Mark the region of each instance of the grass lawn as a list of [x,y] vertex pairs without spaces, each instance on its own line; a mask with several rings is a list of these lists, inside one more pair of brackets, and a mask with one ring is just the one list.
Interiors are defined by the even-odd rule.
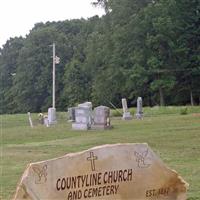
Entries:
[[[155,109],[145,108],[144,112],[146,115],[143,120],[122,121],[120,117],[112,117],[111,122],[114,127],[112,130],[100,131],[71,131],[71,124],[66,122],[66,113],[58,113],[58,126],[47,128],[39,124],[33,128],[29,127],[27,114],[11,115],[1,115],[1,134],[0,138],[1,152],[0,168],[1,172],[0,177],[0,199],[11,199],[15,191],[17,183],[19,180],[28,163],[58,157],[70,152],[76,152],[87,149],[91,147],[104,144],[123,143],[147,143],[162,160],[171,168],[176,170],[190,185],[188,193],[188,200],[195,200],[200,199],[200,107],[190,108],[187,115],[180,115],[180,108],[176,107],[169,107],[164,109],[154,108]],[[36,119],[37,115],[35,113],[32,118]]]

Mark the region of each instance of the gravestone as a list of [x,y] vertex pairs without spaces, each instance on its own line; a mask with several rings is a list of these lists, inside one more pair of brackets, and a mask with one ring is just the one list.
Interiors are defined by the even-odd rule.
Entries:
[[127,120],[131,120],[132,118],[132,116],[128,110],[127,103],[127,102],[125,98],[123,98],[122,101],[123,113],[123,115],[122,119]]
[[92,109],[92,103],[90,102],[85,102],[77,105],[79,106],[77,107],[86,107],[90,109],[91,111]]
[[48,116],[46,115],[44,115],[43,118],[44,125],[47,127],[49,127],[49,123]]
[[143,118],[143,114],[142,103],[142,98],[140,97],[138,97],[137,102],[137,111],[136,115],[135,115],[137,119],[142,119]]
[[75,121],[75,107],[70,107],[72,108],[68,108],[68,121],[73,122]]
[[26,113],[28,114],[29,123],[31,128],[33,128],[33,124],[31,116],[31,113],[30,112]]
[[64,200],[90,200],[88,199],[97,200],[167,200],[186,200],[186,193],[189,185],[173,170],[169,169],[155,154],[147,144],[117,144],[115,145],[106,145],[97,147],[78,153],[68,154],[62,157],[30,164],[27,167],[18,185],[14,198],[14,200],[37,200],[42,199],[51,200],[55,199]]
[[92,119],[91,116],[91,109],[88,107],[76,107],[75,110],[75,122],[72,123],[72,129],[75,130],[87,130],[91,128]]
[[86,103],[79,104],[78,107],[75,107],[75,121],[76,122],[72,123],[72,129],[75,130],[87,130],[91,128],[92,120],[92,103],[90,102],[84,102]]
[[94,111],[93,123],[92,128],[95,129],[106,129],[111,128],[110,121],[110,109],[108,107],[104,106],[99,106],[95,108]]
[[43,125],[44,123],[44,117],[43,113],[39,113],[38,116],[39,123]]
[[57,123],[56,116],[56,109],[54,108],[49,108],[48,111],[48,119],[49,125],[53,125]]

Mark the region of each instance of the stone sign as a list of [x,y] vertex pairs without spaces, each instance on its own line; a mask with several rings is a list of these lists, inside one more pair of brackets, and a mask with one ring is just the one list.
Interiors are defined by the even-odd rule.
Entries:
[[24,199],[31,200],[40,200],[38,199],[52,200],[56,199],[63,200],[93,199],[102,200],[126,200],[186,200],[186,195],[188,184],[174,171],[168,168],[154,153],[147,144],[118,144],[114,145],[106,145],[94,148],[78,153],[68,154],[62,157],[50,160],[30,164],[25,171],[17,188],[14,200]]

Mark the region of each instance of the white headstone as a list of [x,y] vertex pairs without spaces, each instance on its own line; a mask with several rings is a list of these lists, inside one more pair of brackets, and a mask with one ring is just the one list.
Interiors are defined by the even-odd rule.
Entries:
[[81,104],[78,104],[78,107],[86,107],[91,109],[92,111],[92,103],[90,102],[85,102]]
[[106,145],[97,147],[78,153],[68,154],[62,157],[35,163],[31,163],[26,169],[17,188],[14,200],[78,200],[142,200],[186,200],[186,196],[188,185],[177,173],[166,166],[155,154],[147,144],[118,144],[114,145]]
[[137,102],[137,109],[136,118],[138,119],[142,119],[143,118],[143,114],[142,103],[142,98],[140,97],[138,97]]
[[31,113],[30,112],[26,113],[28,114],[29,122],[31,128],[33,128],[33,124],[31,116]]
[[125,98],[122,98],[122,106],[124,114],[126,112],[128,112],[127,102]]
[[56,109],[54,108],[49,108],[48,111],[48,119],[49,125],[53,125],[57,123],[56,116]]
[[122,119],[127,120],[131,120],[132,118],[132,116],[130,112],[128,111],[127,102],[125,98],[123,98],[122,101],[123,112],[123,116]]
[[91,128],[92,120],[91,112],[91,108],[86,106],[84,107],[76,107],[75,110],[75,121],[76,122],[72,123],[72,129],[75,130],[87,130]]
[[44,125],[47,127],[49,127],[49,123],[48,116],[44,115],[43,117]]

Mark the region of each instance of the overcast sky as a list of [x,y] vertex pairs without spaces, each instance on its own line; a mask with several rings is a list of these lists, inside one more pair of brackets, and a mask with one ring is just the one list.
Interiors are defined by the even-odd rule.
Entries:
[[97,14],[101,16],[103,14],[103,10],[99,8],[96,8],[91,5],[92,0],[1,0],[0,3],[0,47],[11,37],[20,36],[24,36],[29,33],[29,31],[33,28],[34,24],[39,22],[56,21],[69,19],[86,18],[93,16]]

